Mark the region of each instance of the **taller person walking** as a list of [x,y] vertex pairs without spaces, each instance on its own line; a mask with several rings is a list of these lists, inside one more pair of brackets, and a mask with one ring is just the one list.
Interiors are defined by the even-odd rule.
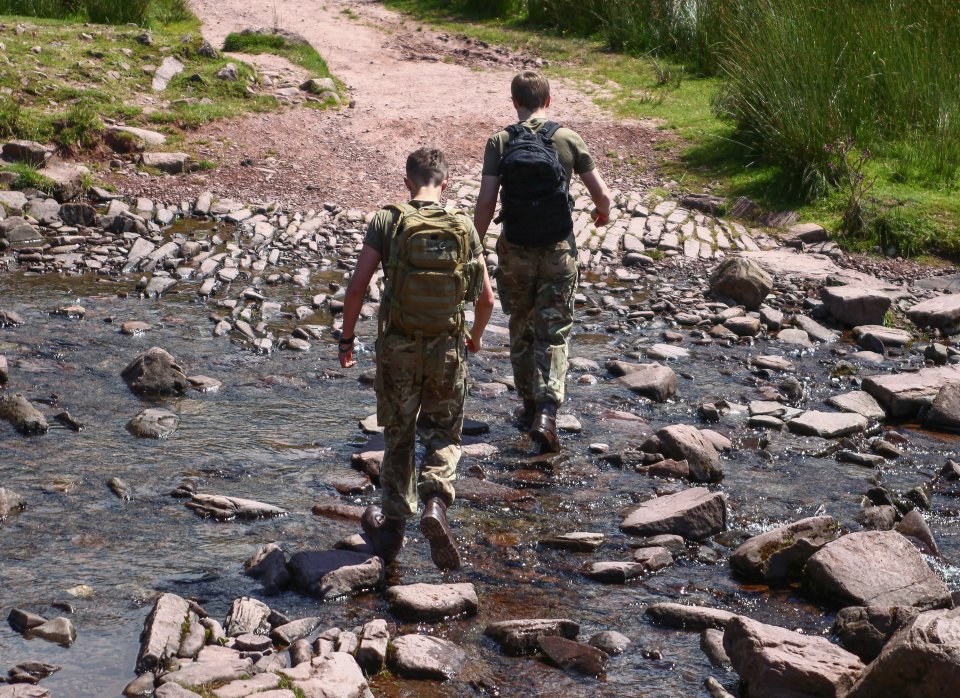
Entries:
[[595,205],[592,215],[595,225],[604,226],[610,218],[611,196],[582,138],[576,132],[550,121],[546,114],[551,102],[548,78],[533,70],[517,74],[511,82],[511,97],[519,121],[492,135],[485,147],[481,185],[473,222],[482,239],[493,219],[499,192],[501,233],[496,246],[499,262],[497,274],[498,291],[504,312],[509,315],[510,351],[516,389],[523,402],[517,416],[517,426],[529,432],[543,454],[561,450],[556,431],[556,414],[563,401],[568,359],[568,336],[573,323],[574,296],[579,280],[578,258],[572,218],[573,200],[568,191],[574,172],[585,185]]

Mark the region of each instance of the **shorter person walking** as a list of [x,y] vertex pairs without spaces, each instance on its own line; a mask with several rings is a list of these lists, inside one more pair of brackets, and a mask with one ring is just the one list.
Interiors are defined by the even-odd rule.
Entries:
[[[345,369],[356,365],[353,355],[355,326],[369,282],[381,261],[386,281],[384,297],[379,309],[379,328],[376,346],[376,383],[378,423],[384,428],[385,452],[380,472],[381,506],[367,507],[360,522],[378,555],[388,562],[397,558],[403,546],[406,521],[416,513],[418,498],[425,503],[420,528],[430,544],[432,560],[440,569],[457,569],[461,561],[445,512],[455,499],[453,482],[461,453],[461,438],[466,387],[466,353],[480,350],[483,332],[493,310],[494,297],[482,254],[482,245],[469,215],[439,205],[447,180],[447,164],[441,150],[422,148],[408,155],[404,183],[411,196],[409,203],[386,206],[371,220],[345,299],[339,359]],[[476,303],[473,326],[467,331],[464,311],[467,302]],[[426,450],[418,475],[415,462],[417,435]]]

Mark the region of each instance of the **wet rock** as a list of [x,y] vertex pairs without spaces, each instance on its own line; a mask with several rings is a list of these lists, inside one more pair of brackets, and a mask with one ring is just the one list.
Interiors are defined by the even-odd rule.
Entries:
[[0,685],[0,698],[51,698],[51,693],[46,689],[36,685],[32,685],[21,683],[16,683],[6,686]]
[[729,658],[723,646],[723,632],[717,629],[712,628],[708,628],[702,631],[700,641],[700,648],[708,658],[713,666],[720,667],[729,667],[731,663]]
[[18,431],[25,435],[45,434],[50,427],[44,416],[19,392],[12,395],[0,395],[0,418],[5,419]]
[[537,501],[529,492],[486,480],[470,477],[456,480],[456,496],[460,499],[481,505],[510,504],[522,508],[529,508],[535,506]]
[[704,685],[712,698],[735,698],[735,696],[724,688],[722,684],[713,677],[712,676],[705,678]]
[[128,698],[149,698],[154,696],[154,692],[155,676],[151,673],[145,673],[132,680],[122,691],[122,695]]
[[730,558],[730,564],[734,571],[747,580],[771,583],[799,579],[809,557],[824,546],[839,536],[840,526],[832,516],[821,516],[808,518],[776,528],[753,537],[737,548]]
[[550,661],[560,668],[573,671],[590,676],[601,676],[605,671],[606,665],[609,659],[609,655],[593,646],[557,636],[540,636],[538,640],[539,648]]
[[931,403],[945,384],[960,382],[960,366],[953,365],[942,367],[926,368],[916,372],[895,374],[883,374],[868,376],[863,379],[862,389],[873,396],[890,417],[897,418],[914,417],[920,408]]
[[47,619],[39,615],[17,608],[12,608],[7,619],[9,624],[16,632],[23,633],[31,629],[42,625],[46,623]]
[[139,412],[127,423],[126,428],[132,435],[142,438],[151,438],[156,439],[165,438],[177,430],[180,423],[180,418],[168,410],[157,408],[149,408]]
[[852,391],[843,394],[830,397],[826,400],[827,404],[845,412],[849,412],[859,414],[869,420],[882,420],[886,416],[884,411],[870,393],[862,391]]
[[386,621],[382,619],[377,619],[364,624],[360,642],[360,646],[356,654],[356,660],[360,667],[369,675],[374,675],[380,672],[385,664],[389,640],[389,632]]
[[274,542],[261,547],[254,555],[244,563],[245,574],[261,581],[265,593],[269,595],[278,593],[289,586],[290,575],[286,562],[286,557],[282,549]]
[[575,552],[593,552],[602,546],[605,540],[605,536],[601,533],[583,532],[572,532],[570,533],[552,535],[539,541],[539,545],[543,547],[567,550]]
[[960,330],[960,294],[948,294],[935,297],[917,304],[907,310],[907,315],[911,321],[919,327],[930,327],[938,329],[948,334],[953,334]]
[[318,617],[308,617],[291,621],[273,629],[270,634],[271,639],[280,645],[291,645],[301,639],[305,638],[321,625],[322,619]]
[[199,515],[205,517],[210,517],[223,521],[235,519],[255,519],[286,515],[287,511],[279,507],[253,500],[235,497],[202,493],[195,493],[185,505]]
[[602,561],[591,563],[584,573],[588,578],[602,583],[613,584],[623,584],[630,580],[641,576],[650,570],[643,564],[638,562],[620,561]]
[[777,340],[785,344],[798,345],[808,347],[812,346],[809,335],[804,330],[792,328],[786,328],[779,331],[776,336]]
[[140,640],[141,645],[136,664],[136,672],[141,673],[155,670],[166,665],[167,661],[176,656],[179,649],[183,624],[189,613],[189,605],[186,600],[174,594],[167,593],[160,596],[155,602],[152,610],[145,620]]
[[634,392],[657,402],[663,402],[676,393],[677,385],[677,378],[673,370],[668,367],[657,364],[634,364],[618,361],[609,361],[606,368],[613,374],[619,376],[619,382]]
[[884,647],[881,653],[869,666],[847,695],[848,698],[871,698],[875,696],[895,696],[907,698],[939,698],[950,693],[960,680],[960,609],[922,612],[911,622],[896,632]]
[[248,597],[241,597],[233,601],[226,617],[225,631],[228,637],[236,637],[246,634],[259,634],[264,635],[271,629],[268,620],[270,613],[270,608],[261,601]]
[[351,456],[351,465],[356,469],[367,474],[375,483],[379,483],[380,469],[384,454],[384,451],[364,451],[366,452],[356,453]]
[[787,422],[787,426],[790,431],[797,434],[830,439],[861,432],[867,428],[868,422],[866,418],[860,414],[815,411],[811,410],[803,413]]
[[832,630],[839,638],[842,646],[868,663],[878,656],[889,639],[896,631],[912,622],[920,612],[914,607],[864,607],[852,606],[839,610]]
[[608,655],[619,655],[625,652],[627,647],[631,644],[631,640],[626,636],[616,631],[603,631],[593,635],[587,642],[592,646],[604,652]]
[[337,519],[343,519],[351,521],[359,522],[363,514],[364,508],[357,506],[345,504],[337,498],[320,498],[313,506],[311,510],[314,515]]
[[700,631],[710,628],[723,629],[730,620],[735,617],[733,613],[709,607],[672,603],[655,603],[647,607],[646,613],[654,623],[667,627],[693,631]]
[[670,458],[687,461],[692,479],[698,482],[717,482],[723,479],[723,472],[719,454],[710,439],[700,430],[690,425],[680,424],[666,427],[658,431],[656,435],[660,442],[662,453]]
[[746,316],[727,319],[723,324],[724,327],[738,337],[753,337],[759,334],[761,327],[761,322],[758,318]]
[[390,605],[391,612],[403,619],[415,622],[437,622],[451,617],[475,615],[480,607],[474,584],[467,583],[447,584],[418,584],[392,586],[388,589],[385,596]]
[[773,290],[773,279],[758,264],[746,258],[738,256],[727,257],[714,271],[709,277],[709,288],[712,293],[730,298],[750,309],[758,309],[765,297]]
[[836,342],[840,337],[837,333],[825,327],[811,318],[804,315],[793,315],[792,320],[793,324],[806,333],[809,337],[815,341],[826,343]]
[[6,488],[0,487],[0,524],[9,516],[20,512],[26,507],[26,503],[20,495]]
[[916,508],[907,513],[896,527],[896,531],[913,542],[922,553],[938,558],[940,557],[940,552],[932,533],[923,516]]
[[960,381],[944,385],[938,392],[924,418],[925,425],[934,429],[952,432],[960,432]]
[[864,665],[856,656],[820,637],[800,634],[780,627],[763,624],[742,616],[735,616],[725,628],[723,643],[732,665],[746,686],[748,697],[789,696],[793,698],[835,697],[845,695],[845,691],[851,687],[864,669]]
[[151,329],[151,326],[147,323],[139,321],[128,321],[121,324],[120,330],[121,334],[132,336],[137,336]]
[[674,564],[674,560],[670,551],[665,548],[656,546],[636,548],[633,554],[634,561],[641,564],[650,572],[654,572]]
[[0,354],[0,386],[8,384],[9,378],[9,370],[8,361],[6,357]]
[[118,478],[114,477],[109,479],[107,483],[108,487],[117,497],[123,501],[131,501],[133,494],[133,488],[126,482]]
[[489,625],[484,629],[484,634],[500,645],[503,652],[508,655],[515,656],[534,653],[539,647],[539,638],[543,636],[556,636],[572,640],[576,640],[580,629],[578,623],[565,619],[522,619],[496,622]]
[[869,349],[874,346],[878,346],[884,349],[890,347],[904,347],[913,340],[912,334],[906,330],[895,328],[889,328],[882,325],[861,325],[853,328],[854,337],[860,347],[865,349]]
[[302,551],[295,554],[289,559],[287,566],[290,572],[293,586],[304,591],[308,591],[315,588],[319,591],[323,586],[323,580],[328,574],[345,567],[352,567],[362,565],[376,556],[344,550],[332,550],[330,551]]
[[440,638],[416,634],[411,634],[396,638],[393,642],[390,665],[393,672],[405,678],[418,679],[432,679],[442,681],[453,679],[460,672],[467,658],[466,653],[452,642]]
[[306,588],[307,593],[322,599],[334,599],[351,594],[355,592],[378,587],[383,583],[385,572],[384,562],[378,556],[371,556],[365,561],[358,564],[343,566],[331,571],[323,576],[318,583]]
[[711,492],[705,488],[692,488],[678,493],[659,497],[641,504],[623,520],[619,527],[625,532],[638,535],[677,534],[689,539],[701,540],[725,529],[726,521],[726,500],[724,494]]
[[48,621],[38,626],[30,628],[25,634],[30,638],[37,638],[41,639],[64,646],[71,646],[76,639],[78,633],[70,620],[64,617],[60,617]]
[[161,348],[154,347],[139,355],[122,371],[121,375],[133,392],[140,394],[162,395],[179,394],[187,390],[190,384],[186,376],[170,354]]
[[24,323],[23,318],[17,313],[13,311],[2,309],[0,309],[0,327],[9,327],[21,325]]
[[851,285],[849,286],[825,286],[821,288],[820,296],[829,311],[837,320],[851,326],[870,325],[878,325],[883,323],[884,317],[891,305],[891,297],[879,290]]
[[904,536],[892,531],[867,531],[848,534],[826,545],[807,561],[807,575],[811,588],[825,598],[847,605],[870,606],[915,606],[921,608],[936,608],[951,604],[950,592],[944,583],[930,568],[916,549]]

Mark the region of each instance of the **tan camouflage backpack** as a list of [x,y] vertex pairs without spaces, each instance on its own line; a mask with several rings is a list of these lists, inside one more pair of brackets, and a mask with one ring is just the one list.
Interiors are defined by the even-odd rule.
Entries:
[[407,204],[386,206],[397,215],[393,234],[389,236],[385,267],[386,281],[386,294],[389,304],[389,326],[411,334],[433,336],[458,334],[464,330],[464,310],[466,302],[473,302],[479,297],[482,283],[482,268],[471,255],[469,234],[471,229],[469,219],[462,213],[437,206],[425,206],[419,209]]

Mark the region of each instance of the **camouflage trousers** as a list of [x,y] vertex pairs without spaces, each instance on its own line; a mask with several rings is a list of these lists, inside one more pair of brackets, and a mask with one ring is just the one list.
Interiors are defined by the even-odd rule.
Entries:
[[573,323],[575,293],[579,279],[579,269],[574,236],[570,235],[567,240],[547,247],[532,247],[510,244],[502,234],[497,242],[499,268],[496,274],[498,292],[503,309],[509,316],[510,354],[517,391],[521,398],[542,402],[551,401],[559,405],[563,403],[565,379],[568,366],[568,348],[567,339]]
[[[387,518],[405,519],[414,515],[417,509],[417,501],[440,495],[448,505],[454,501],[455,492],[452,484],[461,455],[461,438],[466,387],[466,351],[462,335],[416,338],[386,332],[378,338],[376,387],[378,423],[384,428],[385,451],[380,474],[382,511]],[[416,439],[418,435],[426,451],[417,476],[416,468]]]

